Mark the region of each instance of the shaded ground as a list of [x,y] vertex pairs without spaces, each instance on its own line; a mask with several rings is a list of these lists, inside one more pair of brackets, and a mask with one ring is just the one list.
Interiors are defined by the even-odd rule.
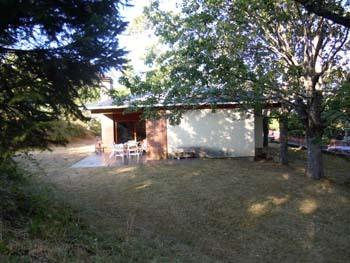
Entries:
[[[128,243],[141,243],[146,248],[143,253],[152,252],[156,262],[317,262],[348,262],[350,255],[350,161],[338,157],[325,156],[327,180],[317,181],[305,178],[303,170],[304,152],[291,151],[293,168],[286,168],[272,162],[254,162],[243,159],[212,159],[188,161],[151,163],[124,167],[82,168],[69,167],[94,149],[83,144],[56,149],[51,153],[38,153],[33,155],[46,175],[43,179],[54,184],[63,198],[73,206],[88,224],[111,240],[121,240]],[[38,166],[26,164],[31,169],[37,170]],[[142,262],[142,254],[136,259]]]

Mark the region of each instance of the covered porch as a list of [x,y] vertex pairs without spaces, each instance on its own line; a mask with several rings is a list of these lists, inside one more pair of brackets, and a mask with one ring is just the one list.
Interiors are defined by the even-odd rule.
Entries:
[[119,109],[106,110],[93,110],[92,113],[98,115],[101,121],[101,134],[103,145],[109,153],[113,148],[113,144],[123,144],[129,141],[146,142],[147,145],[146,158],[150,160],[167,159],[167,121],[164,117],[156,120],[143,119],[140,112],[127,113]]

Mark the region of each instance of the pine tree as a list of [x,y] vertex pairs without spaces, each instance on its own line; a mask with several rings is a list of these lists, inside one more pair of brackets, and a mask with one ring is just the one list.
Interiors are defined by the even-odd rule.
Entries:
[[8,1],[0,1],[0,139],[0,162],[6,160],[16,151],[33,147],[47,148],[50,143],[62,143],[62,141],[49,139],[50,122],[66,115],[83,118],[81,111],[83,104],[80,99],[81,95],[88,93],[90,89],[98,84],[99,77],[111,68],[121,69],[125,61],[124,57],[125,51],[119,47],[118,35],[122,33],[127,24],[123,20],[120,14],[120,9],[125,3],[118,0],[103,0],[99,1],[89,0],[52,1],[48,0],[14,0]]

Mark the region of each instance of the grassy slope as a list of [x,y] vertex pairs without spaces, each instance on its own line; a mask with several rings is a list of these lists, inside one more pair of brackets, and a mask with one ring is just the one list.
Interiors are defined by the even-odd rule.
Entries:
[[[59,235],[54,242],[45,235],[38,237],[49,249],[41,253],[52,259],[60,254],[60,261],[143,262],[307,262],[346,262],[350,257],[348,246],[350,242],[350,192],[349,181],[350,162],[333,156],[325,156],[327,180],[316,182],[304,177],[303,170],[304,152],[291,150],[293,168],[286,168],[272,162],[251,162],[239,159],[225,160],[200,160],[176,163],[154,163],[141,166],[89,169],[70,169],[70,165],[80,158],[87,149],[83,147],[74,147],[67,149],[59,149],[51,154],[45,153],[35,155],[47,174],[44,181],[52,183],[57,187],[56,198],[76,209],[71,222],[84,226],[71,230],[68,224],[58,229],[64,229],[65,235]],[[30,235],[25,238],[28,243],[36,242],[35,236]],[[30,255],[35,247],[31,246],[23,254]],[[24,246],[20,238],[16,237],[14,242],[19,242],[19,248]],[[50,226],[47,231],[52,231]]]
[[[73,209],[71,205],[63,201],[62,196],[58,197],[58,193],[55,188],[48,186],[32,178],[18,181],[12,181],[8,190],[11,192],[11,200],[7,200],[7,207],[3,203],[1,209],[0,234],[0,262],[125,262],[149,260],[156,258],[160,260],[164,257],[157,250],[153,251],[157,244],[147,244],[140,240],[127,241],[112,235],[98,231],[93,227],[87,225],[85,219],[81,218],[81,214]],[[8,184],[2,181],[0,189],[5,190],[4,184]],[[9,202],[13,207],[8,207]],[[170,251],[168,255],[173,254]]]

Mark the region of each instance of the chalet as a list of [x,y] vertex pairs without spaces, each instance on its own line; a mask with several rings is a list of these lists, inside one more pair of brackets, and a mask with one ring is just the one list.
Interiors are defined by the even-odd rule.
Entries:
[[[101,136],[104,146],[112,148],[114,144],[124,143],[130,140],[142,141],[147,140],[147,158],[152,159],[163,159],[168,158],[182,152],[192,152],[199,157],[253,157],[262,149],[263,143],[262,117],[246,112],[242,111],[241,106],[238,102],[217,102],[215,112],[211,108],[211,103],[204,101],[195,107],[185,107],[185,105],[172,105],[172,107],[182,107],[186,109],[181,120],[181,123],[177,125],[171,125],[165,116],[167,112],[167,106],[162,105],[154,106],[154,109],[158,111],[162,117],[159,119],[141,119],[142,109],[136,112],[128,112],[129,104],[115,105],[112,99],[106,95],[102,95],[99,103],[87,106],[93,115],[98,116],[101,122]],[[103,78],[104,88],[112,88],[112,80],[109,78]]]

